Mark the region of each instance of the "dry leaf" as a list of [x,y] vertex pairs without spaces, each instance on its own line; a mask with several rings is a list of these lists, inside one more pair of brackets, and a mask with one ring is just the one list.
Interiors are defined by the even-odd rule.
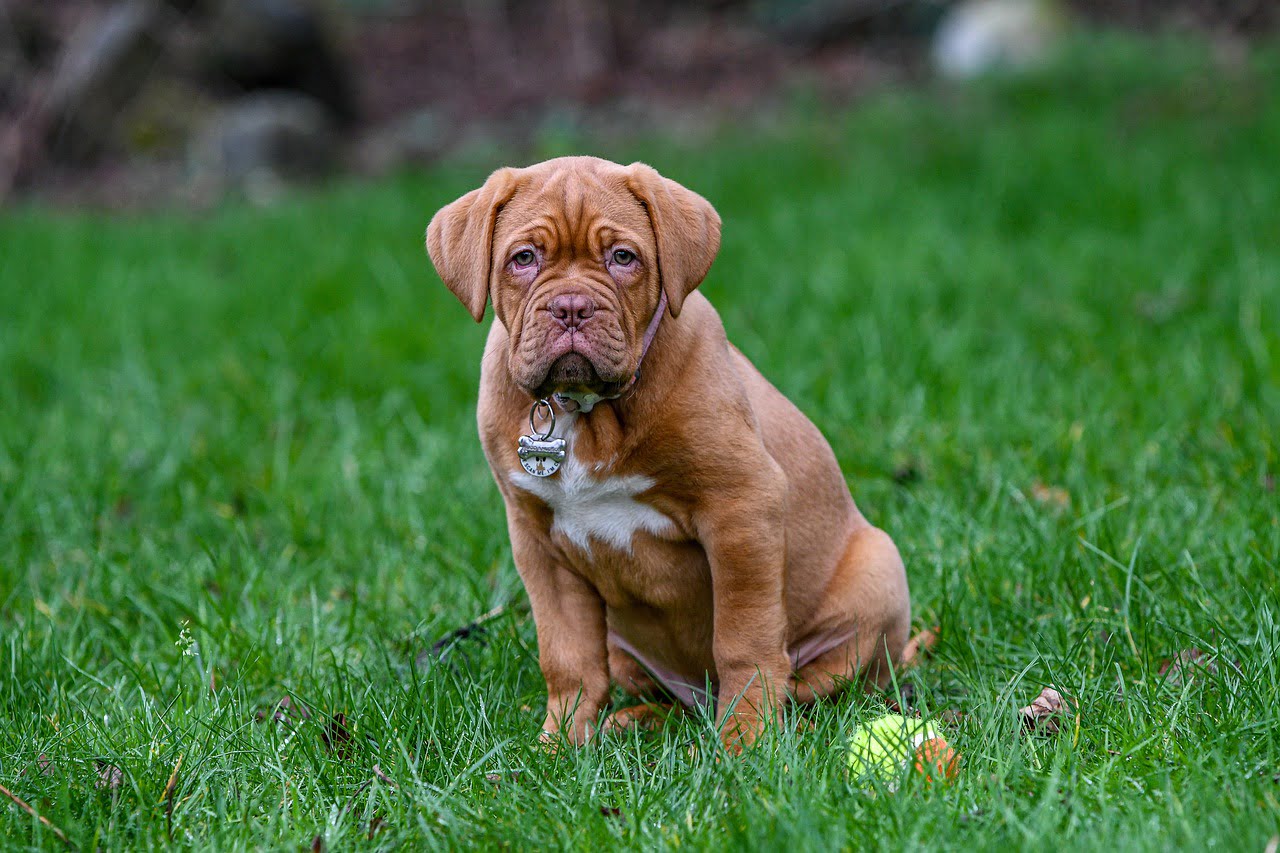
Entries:
[[486,773],[485,777],[485,781],[496,786],[500,785],[507,781],[513,781],[517,779],[521,776],[521,771],[517,770],[511,770],[507,771]]
[[98,763],[98,778],[95,784],[96,788],[113,790],[118,788],[123,784],[124,778],[123,770],[113,765],[99,761]]
[[1028,730],[1056,734],[1060,729],[1060,720],[1070,712],[1070,708],[1059,691],[1052,687],[1045,687],[1031,704],[1018,710],[1024,725]]
[[370,820],[368,832],[368,840],[372,840],[377,832],[384,831],[388,825],[384,819],[380,815],[376,815]]
[[1037,503],[1061,510],[1070,506],[1070,494],[1064,489],[1060,487],[1048,485],[1040,481],[1036,481],[1031,488],[1031,496]]
[[318,834],[313,837],[310,848],[313,853],[323,853],[325,846],[324,836],[322,834]]
[[169,841],[173,840],[172,828],[173,798],[175,792],[179,771],[182,765],[184,755],[180,755],[166,784],[162,800],[165,806],[166,830]]
[[941,628],[936,625],[931,628],[922,630],[909,640],[904,648],[902,656],[902,666],[907,667],[915,665],[928,657],[937,643]]
[[622,817],[623,813],[619,807],[613,806],[605,806],[604,805],[600,806],[600,815],[607,817]]
[[171,814],[172,808],[172,799],[175,791],[179,773],[183,760],[184,756],[181,754],[177,760],[165,787],[162,799],[166,804],[166,811]]
[[1194,647],[1178,652],[1173,658],[1162,661],[1158,670],[1158,674],[1166,684],[1176,687],[1183,685],[1188,679],[1199,674],[1212,674],[1217,672],[1217,665],[1212,658],[1199,649]]

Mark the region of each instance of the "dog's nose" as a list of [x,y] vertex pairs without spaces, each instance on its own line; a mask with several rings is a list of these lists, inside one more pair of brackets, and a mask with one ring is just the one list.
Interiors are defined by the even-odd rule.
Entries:
[[594,301],[584,294],[572,293],[554,296],[548,303],[548,309],[554,318],[565,328],[578,328],[595,313],[596,307]]

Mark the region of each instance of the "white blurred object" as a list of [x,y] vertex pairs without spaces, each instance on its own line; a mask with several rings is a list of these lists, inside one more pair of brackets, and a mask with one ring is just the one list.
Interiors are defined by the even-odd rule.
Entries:
[[1043,62],[1067,28],[1067,13],[1053,0],[968,0],[954,7],[941,22],[933,40],[933,60],[940,72],[950,78],[970,78],[996,69],[1017,70],[1029,68]]

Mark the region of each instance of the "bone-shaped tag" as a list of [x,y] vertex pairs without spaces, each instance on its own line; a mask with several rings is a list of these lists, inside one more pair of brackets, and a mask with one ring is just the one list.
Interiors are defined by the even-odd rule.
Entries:
[[522,467],[530,474],[539,477],[549,477],[558,471],[566,456],[566,440],[561,438],[537,437],[524,435],[519,438],[518,453]]

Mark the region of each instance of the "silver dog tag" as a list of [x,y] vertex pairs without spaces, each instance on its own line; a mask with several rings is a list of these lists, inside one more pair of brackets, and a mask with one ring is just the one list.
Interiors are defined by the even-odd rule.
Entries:
[[[566,439],[552,437],[555,427],[555,415],[553,407],[547,399],[542,399],[535,402],[530,412],[530,427],[533,434],[519,437],[517,453],[524,470],[535,477],[546,477],[556,474],[566,457]],[[538,430],[535,420],[541,408],[550,423],[544,432]]]
[[547,477],[553,475],[560,467],[566,456],[566,443],[564,439],[545,439],[528,436],[520,436],[518,454],[523,468],[529,473],[538,477]]

